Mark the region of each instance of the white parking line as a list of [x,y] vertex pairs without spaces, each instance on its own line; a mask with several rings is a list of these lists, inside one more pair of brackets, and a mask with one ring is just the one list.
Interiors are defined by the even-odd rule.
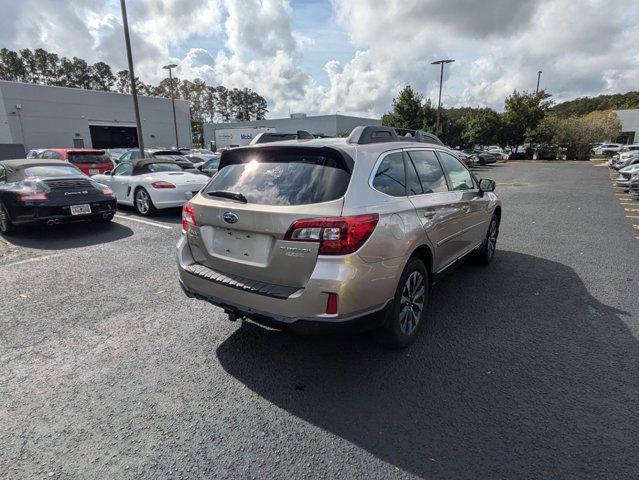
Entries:
[[132,217],[127,215],[119,214],[121,213],[116,213],[114,216],[117,218],[119,218],[127,220],[141,223],[165,229],[169,229],[170,230],[174,228],[170,226],[169,226],[159,223]]
[[58,253],[36,257],[15,262],[6,264],[1,267],[5,267],[25,264],[49,259],[61,256],[65,254],[67,252],[61,252],[59,253]]

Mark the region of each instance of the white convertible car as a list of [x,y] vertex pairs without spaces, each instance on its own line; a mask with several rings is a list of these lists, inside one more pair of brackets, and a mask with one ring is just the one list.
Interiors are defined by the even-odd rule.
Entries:
[[203,174],[186,172],[173,161],[156,158],[147,158],[119,164],[112,172],[91,176],[96,181],[110,187],[120,204],[133,205],[140,214],[146,216],[151,214],[157,209],[180,207],[206,185],[210,179]]

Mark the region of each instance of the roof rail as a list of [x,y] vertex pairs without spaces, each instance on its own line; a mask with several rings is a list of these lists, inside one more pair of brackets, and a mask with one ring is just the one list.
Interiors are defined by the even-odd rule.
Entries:
[[435,135],[421,130],[415,130],[399,128],[395,128],[387,126],[359,126],[354,128],[346,142],[360,145],[364,144],[390,142],[407,141],[419,142],[440,145],[444,145],[442,141]]

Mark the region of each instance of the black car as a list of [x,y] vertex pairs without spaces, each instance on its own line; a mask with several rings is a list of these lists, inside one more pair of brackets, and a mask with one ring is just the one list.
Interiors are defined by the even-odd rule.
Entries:
[[[183,153],[178,150],[166,149],[145,149],[145,158],[161,157],[167,159],[172,160],[184,170],[190,170],[195,168],[194,163],[187,158]],[[141,157],[139,149],[131,149],[122,155],[119,159],[118,163],[139,159]]]
[[20,226],[31,224],[42,224],[51,225],[86,220],[110,222],[116,210],[116,198],[110,189],[86,176],[76,167],[67,162],[51,160],[29,159],[0,161],[0,233],[11,234]]

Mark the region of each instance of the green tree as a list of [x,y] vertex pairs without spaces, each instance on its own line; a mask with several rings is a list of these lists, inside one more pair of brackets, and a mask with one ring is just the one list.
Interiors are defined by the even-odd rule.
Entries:
[[472,109],[461,118],[462,131],[461,136],[462,144],[471,147],[475,145],[488,145],[498,143],[498,135],[501,124],[501,119],[498,113],[489,108]]
[[110,91],[115,84],[116,79],[109,65],[103,62],[97,62],[90,67],[90,81],[92,89],[102,91]]
[[584,116],[574,116],[562,119],[557,119],[554,138],[555,142],[566,148],[566,158],[570,159],[585,160],[589,159],[592,147],[598,141],[617,138],[621,131],[621,123],[617,115],[611,110],[606,111],[594,111]]
[[3,47],[0,51],[0,79],[11,81],[26,81],[26,70],[21,57],[17,52],[9,50]]
[[399,93],[398,97],[394,99],[392,104],[393,108],[392,111],[382,116],[382,124],[398,128],[418,130],[424,128],[425,112],[422,95],[412,89],[411,85],[406,85]]
[[502,117],[505,129],[505,142],[516,149],[525,142],[527,136],[536,129],[545,116],[551,105],[550,99],[551,95],[542,90],[537,93],[525,92],[527,91],[519,92],[516,90],[505,100],[505,111]]

